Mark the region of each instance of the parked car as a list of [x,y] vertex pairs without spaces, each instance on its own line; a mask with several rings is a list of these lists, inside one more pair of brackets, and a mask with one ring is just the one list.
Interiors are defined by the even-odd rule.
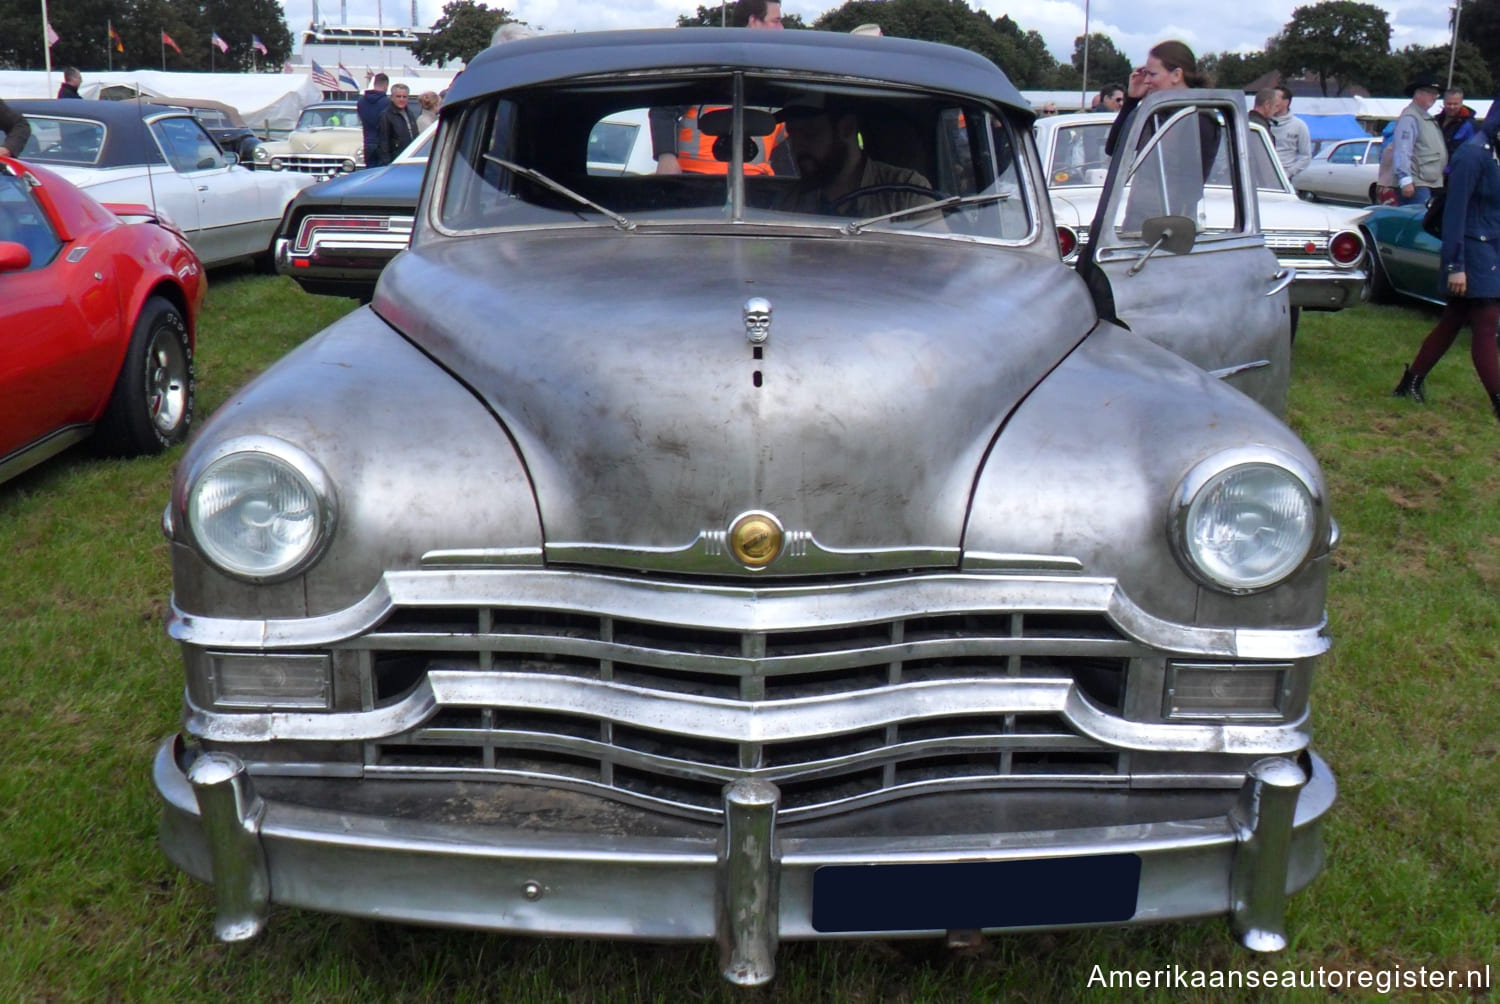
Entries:
[[255,167],[255,150],[262,142],[260,138],[235,108],[224,103],[207,99],[174,98],[160,99],[161,104],[184,108],[192,113],[210,134],[223,151],[235,153],[239,163],[249,167]]
[[308,293],[347,296],[368,302],[384,266],[409,243],[414,214],[436,127],[435,123],[417,137],[390,165],[358,171],[329,179],[303,191],[287,206],[276,240],[276,268],[282,274],[292,276]]
[[[478,54],[450,90],[407,249],[383,272],[373,300],[313,337],[219,408],[181,461],[166,518],[175,571],[168,628],[185,655],[185,718],[154,759],[166,855],[216,889],[219,938],[254,936],[272,903],[349,915],[540,934],[718,941],[724,976],[744,985],[771,979],[779,941],[1149,922],[1227,913],[1244,944],[1263,951],[1285,946],[1283,901],[1321,870],[1320,826],[1335,797],[1333,775],[1309,747],[1309,687],[1327,641],[1324,602],[1334,530],[1317,461],[1282,420],[1290,368],[1288,280],[1260,237],[1249,169],[1239,164],[1199,222],[1181,215],[1203,188],[1162,155],[1198,133],[1196,108],[1223,117],[1217,143],[1244,150],[1244,107],[1238,93],[1170,90],[1147,98],[1124,141],[1143,153],[1104,190],[1100,224],[1075,271],[1062,262],[1026,100],[994,65],[974,52],[899,38],[707,29],[532,36]],[[589,171],[589,135],[611,115],[661,104],[685,105],[726,173],[634,176]],[[782,125],[808,176],[741,172]],[[839,185],[838,150],[863,173]]]
[[1310,201],[1331,201],[1366,206],[1377,202],[1377,179],[1384,141],[1376,136],[1344,140],[1325,147],[1295,179],[1295,188],[1302,197]]
[[29,163],[41,163],[100,201],[148,205],[182,232],[206,267],[246,258],[259,258],[268,268],[272,261],[274,231],[289,200],[313,179],[252,171],[221,150],[200,122],[187,110],[129,101],[52,100],[18,100],[9,103],[28,118],[33,133],[21,157]]
[[157,452],[185,439],[194,415],[193,354],[197,316],[207,287],[199,260],[185,240],[143,206],[103,206],[54,172],[10,158],[0,158],[0,360],[0,481],[6,480],[88,438],[100,452],[126,456]]
[[[390,260],[407,246],[435,124],[417,138],[391,165],[332,178],[303,192],[289,205],[277,235],[277,271],[293,277],[308,293],[338,295],[369,301],[380,274]],[[655,173],[646,109],[633,109],[610,116],[596,124],[590,134],[587,167],[592,174],[638,175]]]
[[1446,278],[1440,275],[1441,240],[1430,235],[1421,226],[1427,208],[1423,205],[1402,206],[1380,206],[1370,210],[1361,222],[1361,228],[1371,248],[1371,299],[1376,302],[1391,302],[1400,295],[1440,305],[1446,302]]
[[295,127],[285,140],[264,142],[255,149],[255,164],[260,167],[326,178],[363,168],[365,163],[362,126],[357,113],[357,103],[352,101],[325,101],[306,106],[300,113]]
[[[1357,224],[1360,213],[1338,207],[1310,205],[1299,199],[1276,158],[1270,137],[1260,125],[1249,126],[1250,167],[1258,193],[1260,224],[1266,240],[1284,268],[1295,271],[1291,297],[1293,308],[1332,312],[1362,301],[1366,292],[1365,246]],[[1035,131],[1045,163],[1054,213],[1059,224],[1074,232],[1062,235],[1064,240],[1075,245],[1086,242],[1109,163],[1102,151],[1114,113],[1092,113],[1038,118]],[[1207,191],[1208,199],[1222,199],[1228,177],[1228,162],[1222,155],[1214,166]]]

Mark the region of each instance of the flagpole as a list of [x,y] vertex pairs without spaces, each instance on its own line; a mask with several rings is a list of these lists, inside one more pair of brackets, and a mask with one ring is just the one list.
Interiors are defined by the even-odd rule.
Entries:
[[53,96],[52,82],[52,66],[50,51],[52,42],[49,36],[50,23],[48,17],[47,0],[41,0],[41,12],[43,27],[44,56],[47,78],[47,96]]
[[106,52],[107,56],[107,70],[112,72],[112,56],[114,49],[114,42],[112,24],[112,20],[107,18]]
[[165,70],[165,34],[164,29],[159,29],[161,53],[161,66],[164,73]]
[[215,50],[217,47],[210,40],[211,73],[215,72]]

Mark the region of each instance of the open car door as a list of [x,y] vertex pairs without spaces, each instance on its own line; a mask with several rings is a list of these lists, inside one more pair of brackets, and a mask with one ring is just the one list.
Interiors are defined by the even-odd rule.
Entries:
[[1279,416],[1285,416],[1290,375],[1291,319],[1288,289],[1295,274],[1280,266],[1260,234],[1256,196],[1249,161],[1243,97],[1235,91],[1175,90],[1147,95],[1122,128],[1079,267],[1092,292],[1101,317],[1112,319],[1229,382]]

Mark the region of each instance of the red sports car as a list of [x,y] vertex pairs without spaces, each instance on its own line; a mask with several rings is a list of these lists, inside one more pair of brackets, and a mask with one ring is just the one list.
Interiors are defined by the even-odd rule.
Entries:
[[48,170],[0,157],[0,482],[91,436],[98,451],[122,457],[157,452],[186,438],[193,415],[195,322],[207,288],[202,265],[184,238],[144,206],[103,205]]

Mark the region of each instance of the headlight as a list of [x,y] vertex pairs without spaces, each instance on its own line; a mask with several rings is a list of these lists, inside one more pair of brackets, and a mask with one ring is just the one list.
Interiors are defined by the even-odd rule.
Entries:
[[283,167],[283,162],[281,158],[277,157],[271,157],[269,164],[272,170],[281,170]]
[[1195,468],[1180,485],[1173,514],[1174,540],[1180,559],[1192,575],[1204,584],[1231,593],[1246,593],[1276,585],[1300,569],[1312,551],[1321,523],[1321,504],[1313,477],[1290,457],[1265,458],[1266,451],[1255,451],[1263,458],[1237,462],[1234,455],[1218,455]]
[[300,450],[281,442],[258,437],[228,443],[190,476],[185,507],[188,529],[197,547],[207,560],[230,575],[257,581],[284,578],[306,567],[321,551],[331,532],[336,510],[330,484],[319,466]]
[[261,163],[268,161],[269,157],[269,153],[263,146],[257,146],[253,149],[252,156],[256,162]]
[[341,168],[344,173],[353,173],[356,169],[356,164],[353,158],[345,158],[341,163]]

